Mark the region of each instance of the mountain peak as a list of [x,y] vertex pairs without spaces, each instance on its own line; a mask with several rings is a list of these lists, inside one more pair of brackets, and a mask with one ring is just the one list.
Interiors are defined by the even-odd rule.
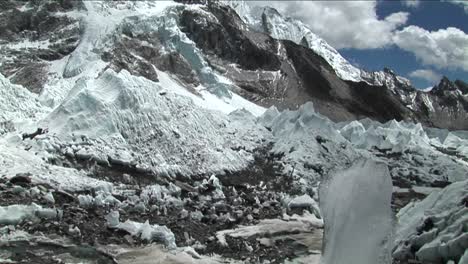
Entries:
[[[434,91],[456,91],[460,89],[456,83],[456,82],[452,82],[447,76],[443,76],[440,82],[434,87]],[[458,81],[461,85],[462,87],[464,82]]]
[[393,75],[396,75],[394,71],[388,67],[384,67],[383,70],[383,72]]

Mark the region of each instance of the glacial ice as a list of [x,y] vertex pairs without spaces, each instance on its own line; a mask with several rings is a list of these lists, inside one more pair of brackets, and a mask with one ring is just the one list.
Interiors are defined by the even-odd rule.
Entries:
[[58,210],[50,208],[44,208],[39,205],[33,203],[30,205],[18,205],[0,206],[0,225],[16,225],[22,222],[27,220],[31,221],[41,219],[53,219],[57,218],[60,214]]
[[332,175],[321,183],[319,192],[320,200],[320,206],[325,225],[324,236],[324,246],[322,264],[360,264],[391,263],[390,249],[391,250],[392,217],[391,206],[392,186],[390,174],[386,165],[370,160],[359,160],[350,168]]
[[[97,157],[108,156],[113,160],[128,164],[138,164],[159,173],[170,174],[178,173],[182,174],[218,172],[225,170],[237,170],[246,166],[253,159],[250,153],[231,150],[237,146],[244,146],[247,150],[255,148],[267,134],[267,130],[252,123],[231,122],[230,118],[222,113],[196,106],[191,98],[173,93],[160,94],[163,88],[160,84],[132,75],[124,70],[119,73],[108,70],[98,78],[79,83],[72,92],[46,119],[49,130],[60,135],[61,140],[72,140],[72,135],[85,135],[93,144],[87,147],[87,152]],[[199,164],[199,160],[205,160],[205,164]]]
[[396,259],[400,259],[412,254],[412,250],[416,249],[415,255],[423,262],[437,262],[453,260],[463,255],[468,247],[468,236],[466,230],[466,226],[468,222],[468,209],[466,206],[466,196],[468,192],[468,180],[457,182],[450,185],[441,190],[433,192],[423,200],[418,202],[412,202],[400,210],[397,216],[398,220],[398,224],[395,236],[395,247],[393,251],[393,255]]
[[148,220],[144,223],[134,222],[136,221],[127,220],[124,222],[120,222],[119,217],[118,211],[111,211],[106,217],[107,223],[110,228],[123,230],[127,232],[133,236],[141,238],[141,239],[150,243],[154,241],[161,242],[171,249],[175,249],[176,247],[174,233],[173,235],[172,231],[165,226],[153,225],[149,224]]
[[37,98],[37,95],[32,93],[22,86],[12,84],[9,79],[0,74],[0,136],[8,132],[18,129],[31,129],[31,122],[36,121],[46,113],[48,109],[40,104]]

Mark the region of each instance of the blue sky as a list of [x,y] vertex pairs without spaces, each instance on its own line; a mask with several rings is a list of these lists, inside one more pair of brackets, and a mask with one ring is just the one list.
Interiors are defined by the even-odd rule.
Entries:
[[[393,68],[398,74],[409,78],[416,87],[421,88],[432,86],[432,82],[424,79],[412,77],[408,74],[419,69],[429,69],[441,75],[445,75],[451,79],[460,79],[468,82],[468,72],[463,70],[452,67],[448,67],[440,68],[435,65],[425,65],[410,52],[401,49],[393,44],[388,47],[373,49],[358,49],[350,48],[340,49],[340,53],[348,60],[364,69],[373,70],[379,70],[385,67]],[[456,27],[468,34],[468,13],[466,13],[462,6],[457,5],[446,2],[430,1],[423,1],[416,7],[407,7],[403,2],[397,1],[378,1],[376,11],[378,16],[381,20],[393,13],[403,11],[409,13],[407,25],[415,25],[430,31],[435,31],[449,27]]]

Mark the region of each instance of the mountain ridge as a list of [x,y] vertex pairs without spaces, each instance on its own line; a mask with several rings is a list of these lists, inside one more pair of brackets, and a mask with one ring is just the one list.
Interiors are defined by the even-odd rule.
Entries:
[[[463,117],[468,110],[466,94],[462,93],[453,95],[447,92],[433,92],[425,93],[415,90],[407,79],[399,76],[389,69],[378,72],[366,72],[351,65],[334,49],[308,29],[302,22],[284,17],[272,8],[265,8],[256,20],[249,14],[238,14],[222,2],[206,5],[198,3],[191,3],[201,9],[185,8],[176,20],[179,28],[202,49],[212,71],[217,72],[233,82],[239,89],[231,85],[219,85],[212,80],[209,86],[220,95],[229,95],[230,88],[252,101],[266,107],[275,105],[281,109],[286,108],[296,109],[300,105],[308,101],[314,102],[318,111],[336,121],[354,120],[369,117],[382,122],[393,119],[420,122],[429,126],[453,129],[468,129],[468,121]],[[32,91],[40,93],[50,77],[48,63],[70,55],[63,77],[68,78],[75,76],[81,69],[72,67],[83,63],[78,60],[98,47],[79,47],[80,40],[110,29],[88,29],[89,36],[82,32],[84,25],[80,25],[80,17],[86,8],[81,2],[65,3],[37,3],[26,6],[19,1],[3,2],[4,19],[0,26],[4,34],[0,36],[2,43],[8,43],[2,53],[4,58],[0,63],[0,72],[9,78],[13,83],[22,84]],[[118,71],[124,69],[154,81],[158,80],[154,66],[161,70],[173,73],[193,91],[196,86],[213,78],[197,72],[197,66],[190,61],[193,57],[188,50],[178,47],[170,53],[162,53],[158,51],[166,45],[155,32],[136,35],[128,25],[122,32],[126,37],[119,41],[94,43],[107,50],[101,54],[104,63]],[[247,16],[256,21],[248,25],[243,17]],[[243,12],[250,12],[243,3],[236,3],[236,7],[243,6]],[[110,20],[107,28],[113,28],[118,21]],[[265,32],[248,29],[253,27],[259,28]],[[194,18],[204,22],[198,24]],[[291,39],[291,43],[280,39]],[[12,16],[21,18],[13,21]],[[40,18],[41,23],[33,23]],[[303,44],[307,44],[302,51]]]

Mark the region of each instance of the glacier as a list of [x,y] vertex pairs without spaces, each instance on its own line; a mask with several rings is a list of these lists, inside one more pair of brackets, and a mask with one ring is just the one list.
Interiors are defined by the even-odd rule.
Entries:
[[[51,196],[58,208],[64,192],[76,196],[76,203],[86,209],[130,211],[127,215],[122,212],[121,230],[131,229],[135,239],[152,240],[160,231],[183,259],[218,262],[221,257],[198,256],[194,249],[183,249],[175,238],[182,236],[188,241],[192,239],[166,226],[142,219],[134,222],[129,218],[156,212],[160,218],[177,209],[184,221],[208,218],[226,222],[225,229],[212,233],[215,243],[261,235],[260,241],[267,244],[269,229],[274,226],[276,234],[294,228],[320,242],[325,222],[325,249],[322,260],[325,264],[342,263],[387,263],[393,245],[393,258],[416,257],[420,259],[456,261],[464,252],[460,249],[467,244],[463,230],[467,213],[462,203],[467,190],[468,166],[468,136],[466,132],[431,129],[418,124],[393,121],[384,124],[366,119],[340,123],[335,123],[317,112],[312,103],[307,103],[294,110],[265,109],[236,94],[238,87],[211,67],[195,44],[175,25],[182,4],[170,1],[119,3],[86,1],[87,15],[72,13],[62,14],[69,16],[83,16],[84,37],[73,54],[48,63],[49,76],[42,92],[38,96],[0,74],[0,176],[6,181],[27,173],[40,194]],[[194,69],[200,83],[193,87],[183,82],[179,76],[155,67],[157,81],[133,74],[125,69],[119,71],[109,67],[100,55],[121,39],[124,31],[129,29],[134,32],[154,31],[163,34],[162,49],[166,52],[179,52]],[[231,211],[215,217],[213,212],[223,207],[230,195],[239,194],[233,204],[241,203],[249,191],[256,195],[267,188],[268,182],[249,183],[255,175],[245,173],[259,160],[258,149],[265,149],[266,157],[274,157],[268,176],[278,175],[291,183],[289,195],[278,189],[267,199],[253,199],[256,208],[270,208],[280,200],[282,210],[309,208],[301,216],[288,212],[271,219],[261,219],[237,225],[232,221],[238,213],[245,219],[261,214]],[[302,41],[298,36],[304,34],[312,48],[331,63],[342,79],[360,82],[362,76],[360,70],[349,64],[333,49],[298,22],[270,15],[278,23],[293,23],[288,33],[281,26],[272,30],[276,37]],[[33,207],[2,205],[0,218],[12,225],[27,219],[36,219],[34,213],[43,209]],[[425,199],[410,201],[394,217],[390,207],[392,192],[429,195]],[[219,183],[237,172],[247,175],[248,185],[224,186]],[[38,127],[49,128],[49,133],[32,140],[21,140],[21,133],[33,131]],[[131,189],[135,171],[143,175],[151,175],[153,182]],[[91,170],[66,160],[92,163],[91,168],[106,167],[105,176],[98,178]],[[199,205],[207,205],[206,211],[192,208],[194,191],[202,193],[214,189],[216,195],[199,195]],[[133,169],[115,181],[112,173],[118,168]],[[300,257],[318,263],[319,250]],[[425,219],[433,219],[435,226],[421,233]],[[139,253],[171,255],[156,247],[153,253],[132,249]],[[417,252],[412,252],[405,242],[418,246]],[[200,5],[193,5],[187,8],[205,12]],[[391,236],[394,219],[397,223],[394,240]],[[3,217],[13,211],[14,220]],[[191,244],[202,252],[203,245]],[[240,2],[236,8],[249,9]],[[9,185],[2,183],[0,194]],[[245,19],[255,21],[247,13]]]

